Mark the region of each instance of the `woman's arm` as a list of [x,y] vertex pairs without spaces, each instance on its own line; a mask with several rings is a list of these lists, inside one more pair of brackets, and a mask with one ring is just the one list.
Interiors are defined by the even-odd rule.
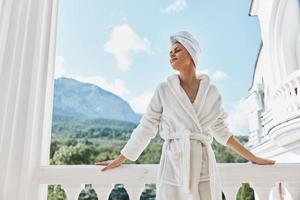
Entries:
[[274,164],[275,162],[276,161],[262,158],[256,156],[246,148],[233,136],[232,136],[228,139],[227,143],[227,147],[228,146],[237,153],[246,159],[252,162],[252,163],[259,164],[263,165]]
[[156,137],[159,122],[161,117],[162,111],[162,105],[160,100],[159,89],[160,85],[158,85],[150,102],[147,108],[147,112],[143,115],[137,127],[133,131],[129,139],[125,145],[121,150],[119,155],[113,160],[109,160],[95,163],[97,165],[101,165],[106,166],[101,170],[104,171],[117,167],[121,165],[127,159],[132,161],[136,161],[142,152],[147,146],[152,138]]

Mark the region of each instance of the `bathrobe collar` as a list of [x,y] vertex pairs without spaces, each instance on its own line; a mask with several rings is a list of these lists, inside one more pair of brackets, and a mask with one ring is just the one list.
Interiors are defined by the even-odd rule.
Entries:
[[206,99],[207,93],[209,89],[210,81],[210,79],[207,74],[197,73],[196,74],[197,79],[200,79],[200,83],[196,97],[193,103],[191,103],[189,98],[188,96],[180,84],[179,74],[174,74],[168,77],[167,79],[167,83],[172,93],[176,99],[182,107],[188,114],[195,123],[200,131],[202,131],[202,129],[197,116],[200,114]]

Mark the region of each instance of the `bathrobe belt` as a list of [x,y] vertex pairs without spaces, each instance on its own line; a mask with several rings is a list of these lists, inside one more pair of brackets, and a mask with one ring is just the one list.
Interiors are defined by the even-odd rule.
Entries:
[[166,148],[171,140],[178,139],[182,139],[183,141],[183,146],[182,150],[183,156],[183,165],[184,163],[183,172],[183,187],[187,193],[191,191],[190,184],[190,150],[191,146],[190,144],[190,140],[197,140],[201,141],[201,143],[208,147],[207,150],[208,148],[209,165],[213,165],[214,161],[210,159],[214,158],[213,152],[211,146],[212,140],[213,142],[213,137],[209,134],[206,135],[201,132],[192,132],[188,129],[185,129],[183,133],[169,132],[165,134],[165,144],[163,148]]

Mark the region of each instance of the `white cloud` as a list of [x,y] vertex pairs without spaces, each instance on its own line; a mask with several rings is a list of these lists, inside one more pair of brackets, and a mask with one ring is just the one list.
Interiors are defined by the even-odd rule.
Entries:
[[243,103],[244,99],[242,99],[235,103],[235,104],[232,110],[228,112],[228,118],[226,121],[228,124],[229,129],[236,135],[248,135],[249,133],[248,121],[247,114],[247,108],[245,103]]
[[212,75],[212,79],[217,80],[223,80],[228,78],[228,76],[225,72],[221,70],[219,70],[215,71]]
[[131,93],[130,92],[127,88],[123,80],[119,79],[116,79],[110,82],[104,77],[100,76],[80,76],[72,75],[72,79],[73,78],[79,81],[89,83],[96,85],[117,95],[123,98],[124,99],[126,99],[127,95]]
[[209,70],[207,69],[204,69],[200,70],[196,70],[196,73],[202,73],[208,75],[209,75]]
[[55,78],[61,77],[67,75],[67,70],[64,66],[64,57],[62,56],[56,56],[55,63]]
[[151,99],[153,95],[153,92],[144,92],[140,95],[135,97],[131,100],[129,104],[130,104],[134,111],[138,113],[145,113],[148,105],[149,104]]
[[161,10],[164,12],[169,13],[173,13],[183,10],[186,6],[186,1],[184,0],[175,0],[175,2],[174,2],[165,8]]
[[211,73],[208,69],[203,69],[201,70],[197,70],[197,73],[202,73],[206,74],[214,81],[218,81],[227,79],[229,76],[222,70],[217,70]]
[[129,68],[132,63],[132,53],[140,51],[151,53],[150,44],[150,43],[147,38],[143,38],[138,35],[128,24],[124,24],[119,26],[115,26],[112,31],[109,39],[104,45],[104,51],[113,54],[117,62],[117,66],[119,69],[124,71],[129,69]]

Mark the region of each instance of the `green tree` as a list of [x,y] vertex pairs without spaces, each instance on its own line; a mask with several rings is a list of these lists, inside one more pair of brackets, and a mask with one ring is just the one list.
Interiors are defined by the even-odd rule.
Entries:
[[67,165],[86,164],[92,164],[91,161],[90,157],[97,152],[94,151],[94,148],[89,148],[85,145],[81,143],[79,143],[74,146],[61,146],[58,151],[55,152],[52,159],[50,160],[51,162],[51,164],[60,165]]
[[61,186],[57,185],[49,185],[48,188],[48,195],[47,199],[50,200],[66,200],[66,196],[65,193],[61,188]]
[[237,197],[236,199],[239,200],[255,200],[255,197],[253,189],[250,187],[249,183],[242,183],[242,187],[240,188],[238,192]]

